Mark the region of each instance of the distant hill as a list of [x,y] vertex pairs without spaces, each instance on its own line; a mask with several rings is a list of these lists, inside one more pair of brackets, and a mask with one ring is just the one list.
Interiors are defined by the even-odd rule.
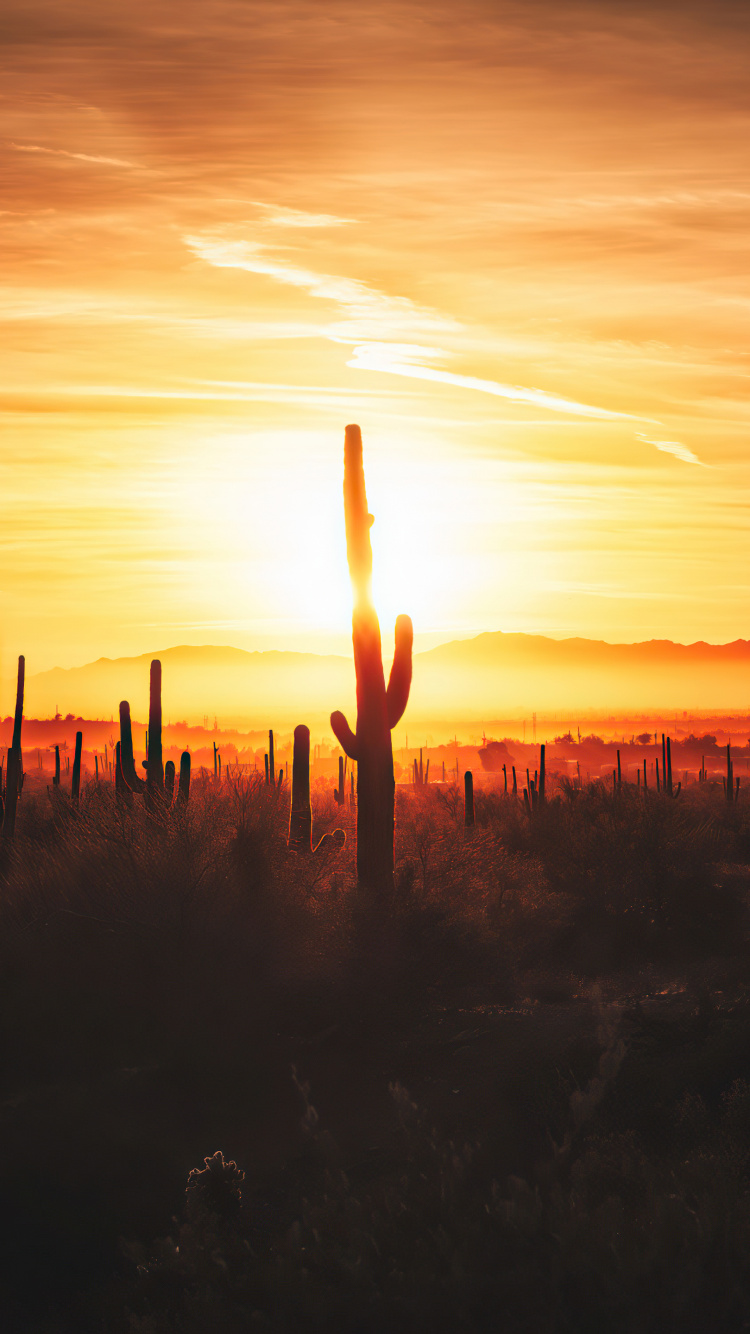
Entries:
[[[496,632],[445,644],[415,656],[413,690],[408,712],[415,718],[497,718],[518,711],[579,709],[748,709],[750,705],[750,641],[739,640],[721,646],[700,642],[685,646],[661,639],[630,645],[580,639],[555,640],[541,636]],[[129,698],[135,716],[147,716],[149,661],[158,656],[163,664],[165,718],[201,721],[203,717],[254,725],[269,719],[277,726],[290,725],[304,716],[323,719],[336,707],[354,714],[354,672],[351,660],[342,656],[270,651],[252,652],[221,646],[179,646],[130,658],[102,659],[78,668],[50,670],[27,678],[26,712],[30,716],[49,716],[56,710],[103,717],[116,716],[119,700]]]
[[300,712],[312,710],[316,715],[330,713],[333,708],[353,708],[354,675],[352,662],[344,657],[274,651],[250,652],[227,646],[178,646],[128,658],[104,658],[77,668],[59,668],[27,677],[26,711],[29,716],[49,716],[55,712],[83,714],[88,717],[117,717],[119,700],[128,699],[135,717],[146,718],[148,711],[149,667],[153,657],[162,660],[164,719],[199,721],[205,716],[233,722],[268,720],[278,726],[299,720]]
[[687,646],[663,639],[631,644],[616,644],[579,638],[555,640],[541,636],[493,632],[468,640],[448,642],[419,656],[419,712],[441,714],[449,698],[453,711],[462,714],[461,701],[469,713],[498,716],[520,707],[531,710],[568,709],[713,709],[750,707],[750,641],[740,640],[718,646],[701,641]]

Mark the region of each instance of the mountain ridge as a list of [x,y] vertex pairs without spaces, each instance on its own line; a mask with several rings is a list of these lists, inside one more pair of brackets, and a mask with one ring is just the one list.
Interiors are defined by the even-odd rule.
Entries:
[[[488,631],[467,639],[453,640],[415,654],[411,711],[427,716],[478,716],[518,709],[639,707],[720,708],[750,700],[750,640],[738,639],[722,645],[699,640],[687,645],[666,638],[622,643],[576,637],[559,639],[516,632]],[[27,677],[27,710],[70,711],[105,707],[108,715],[126,697],[136,709],[146,708],[149,661],[160,657],[164,670],[164,704],[173,715],[250,718],[274,714],[287,720],[304,711],[323,716],[335,708],[354,709],[354,683],[352,657],[291,650],[244,650],[231,645],[181,645],[127,657],[98,659],[78,667],[54,668]]]

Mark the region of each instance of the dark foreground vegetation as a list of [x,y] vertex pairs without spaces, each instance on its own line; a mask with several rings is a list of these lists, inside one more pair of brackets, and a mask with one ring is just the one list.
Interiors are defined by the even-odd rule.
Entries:
[[386,896],[357,890],[352,819],[323,784],[313,791],[314,838],[343,823],[351,830],[345,848],[316,856],[288,850],[289,793],[254,778],[194,779],[188,805],[168,813],[116,804],[109,784],[83,784],[78,807],[34,788],[33,773],[25,785],[0,903],[0,1190],[0,1306],[4,1329],[53,1334],[202,1334],[206,1331],[517,1331],[626,1334],[743,1330],[750,1322],[750,980],[747,969],[750,801],[727,802],[718,784],[693,785],[677,799],[629,786],[550,787],[547,804],[530,813],[513,795],[477,789],[475,828],[463,828],[463,792],[451,785],[398,789],[395,891]]

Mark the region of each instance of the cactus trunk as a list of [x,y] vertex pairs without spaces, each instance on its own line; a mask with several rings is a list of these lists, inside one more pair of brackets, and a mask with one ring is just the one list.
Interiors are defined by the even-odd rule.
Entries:
[[294,731],[291,806],[288,846],[295,851],[308,852],[312,850],[312,817],[310,797],[310,729],[304,725],[298,725]]
[[473,827],[475,822],[473,776],[472,771],[467,771],[464,776],[465,796],[465,806],[464,821],[465,827]]
[[164,776],[165,780],[165,793],[167,805],[171,805],[173,800],[175,781],[175,767],[174,762],[170,760],[166,763]]
[[8,752],[6,776],[6,789],[2,831],[3,840],[11,841],[14,837],[17,802],[22,783],[23,767],[21,744],[25,674],[25,656],[18,656],[17,690],[12,745]]
[[122,775],[125,782],[131,791],[140,793],[144,791],[146,785],[136,772],[133,749],[132,728],[129,703],[123,700],[119,706],[120,730],[120,760]]
[[189,798],[191,770],[191,757],[189,751],[186,751],[181,754],[178,794],[176,800],[176,805],[182,807],[186,806]]
[[164,774],[162,744],[162,705],[161,696],[162,676],[161,661],[152,660],[150,672],[150,688],[146,798],[147,807],[154,809],[164,795]]
[[387,690],[384,677],[379,620],[371,601],[372,551],[369,531],[373,520],[367,507],[360,427],[347,426],[345,436],[344,501],[348,565],[354,593],[352,628],[356,681],[357,713],[356,733],[352,731],[343,714],[336,712],[331,716],[331,726],[346,755],[357,762],[357,872],[360,885],[382,893],[393,890],[394,850],[394,807],[395,787],[391,733],[406,709],[411,682],[413,633],[410,618],[401,615],[396,622],[396,648]]
[[133,792],[125,778],[122,762],[122,741],[117,741],[115,748],[115,792],[118,803],[122,803],[130,807],[133,805]]
[[71,793],[73,801],[77,804],[79,800],[80,794],[81,761],[82,749],[82,732],[78,731],[76,734]]

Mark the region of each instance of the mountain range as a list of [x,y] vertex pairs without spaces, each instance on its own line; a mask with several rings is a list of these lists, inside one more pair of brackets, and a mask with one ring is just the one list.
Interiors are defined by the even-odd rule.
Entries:
[[[701,642],[685,645],[662,639],[623,645],[577,638],[558,640],[519,633],[492,632],[442,645],[415,655],[413,685],[407,718],[496,718],[542,710],[713,710],[750,708],[750,640],[720,645]],[[354,715],[354,674],[352,660],[343,656],[278,651],[252,652],[224,646],[177,646],[130,658],[102,659],[74,668],[57,668],[27,677],[26,716],[50,716],[56,712],[103,718],[116,717],[119,700],[129,698],[135,717],[147,715],[149,666],[152,656],[162,660],[164,717],[197,722],[218,717],[220,723],[289,725],[303,718],[322,720],[336,707]]]

